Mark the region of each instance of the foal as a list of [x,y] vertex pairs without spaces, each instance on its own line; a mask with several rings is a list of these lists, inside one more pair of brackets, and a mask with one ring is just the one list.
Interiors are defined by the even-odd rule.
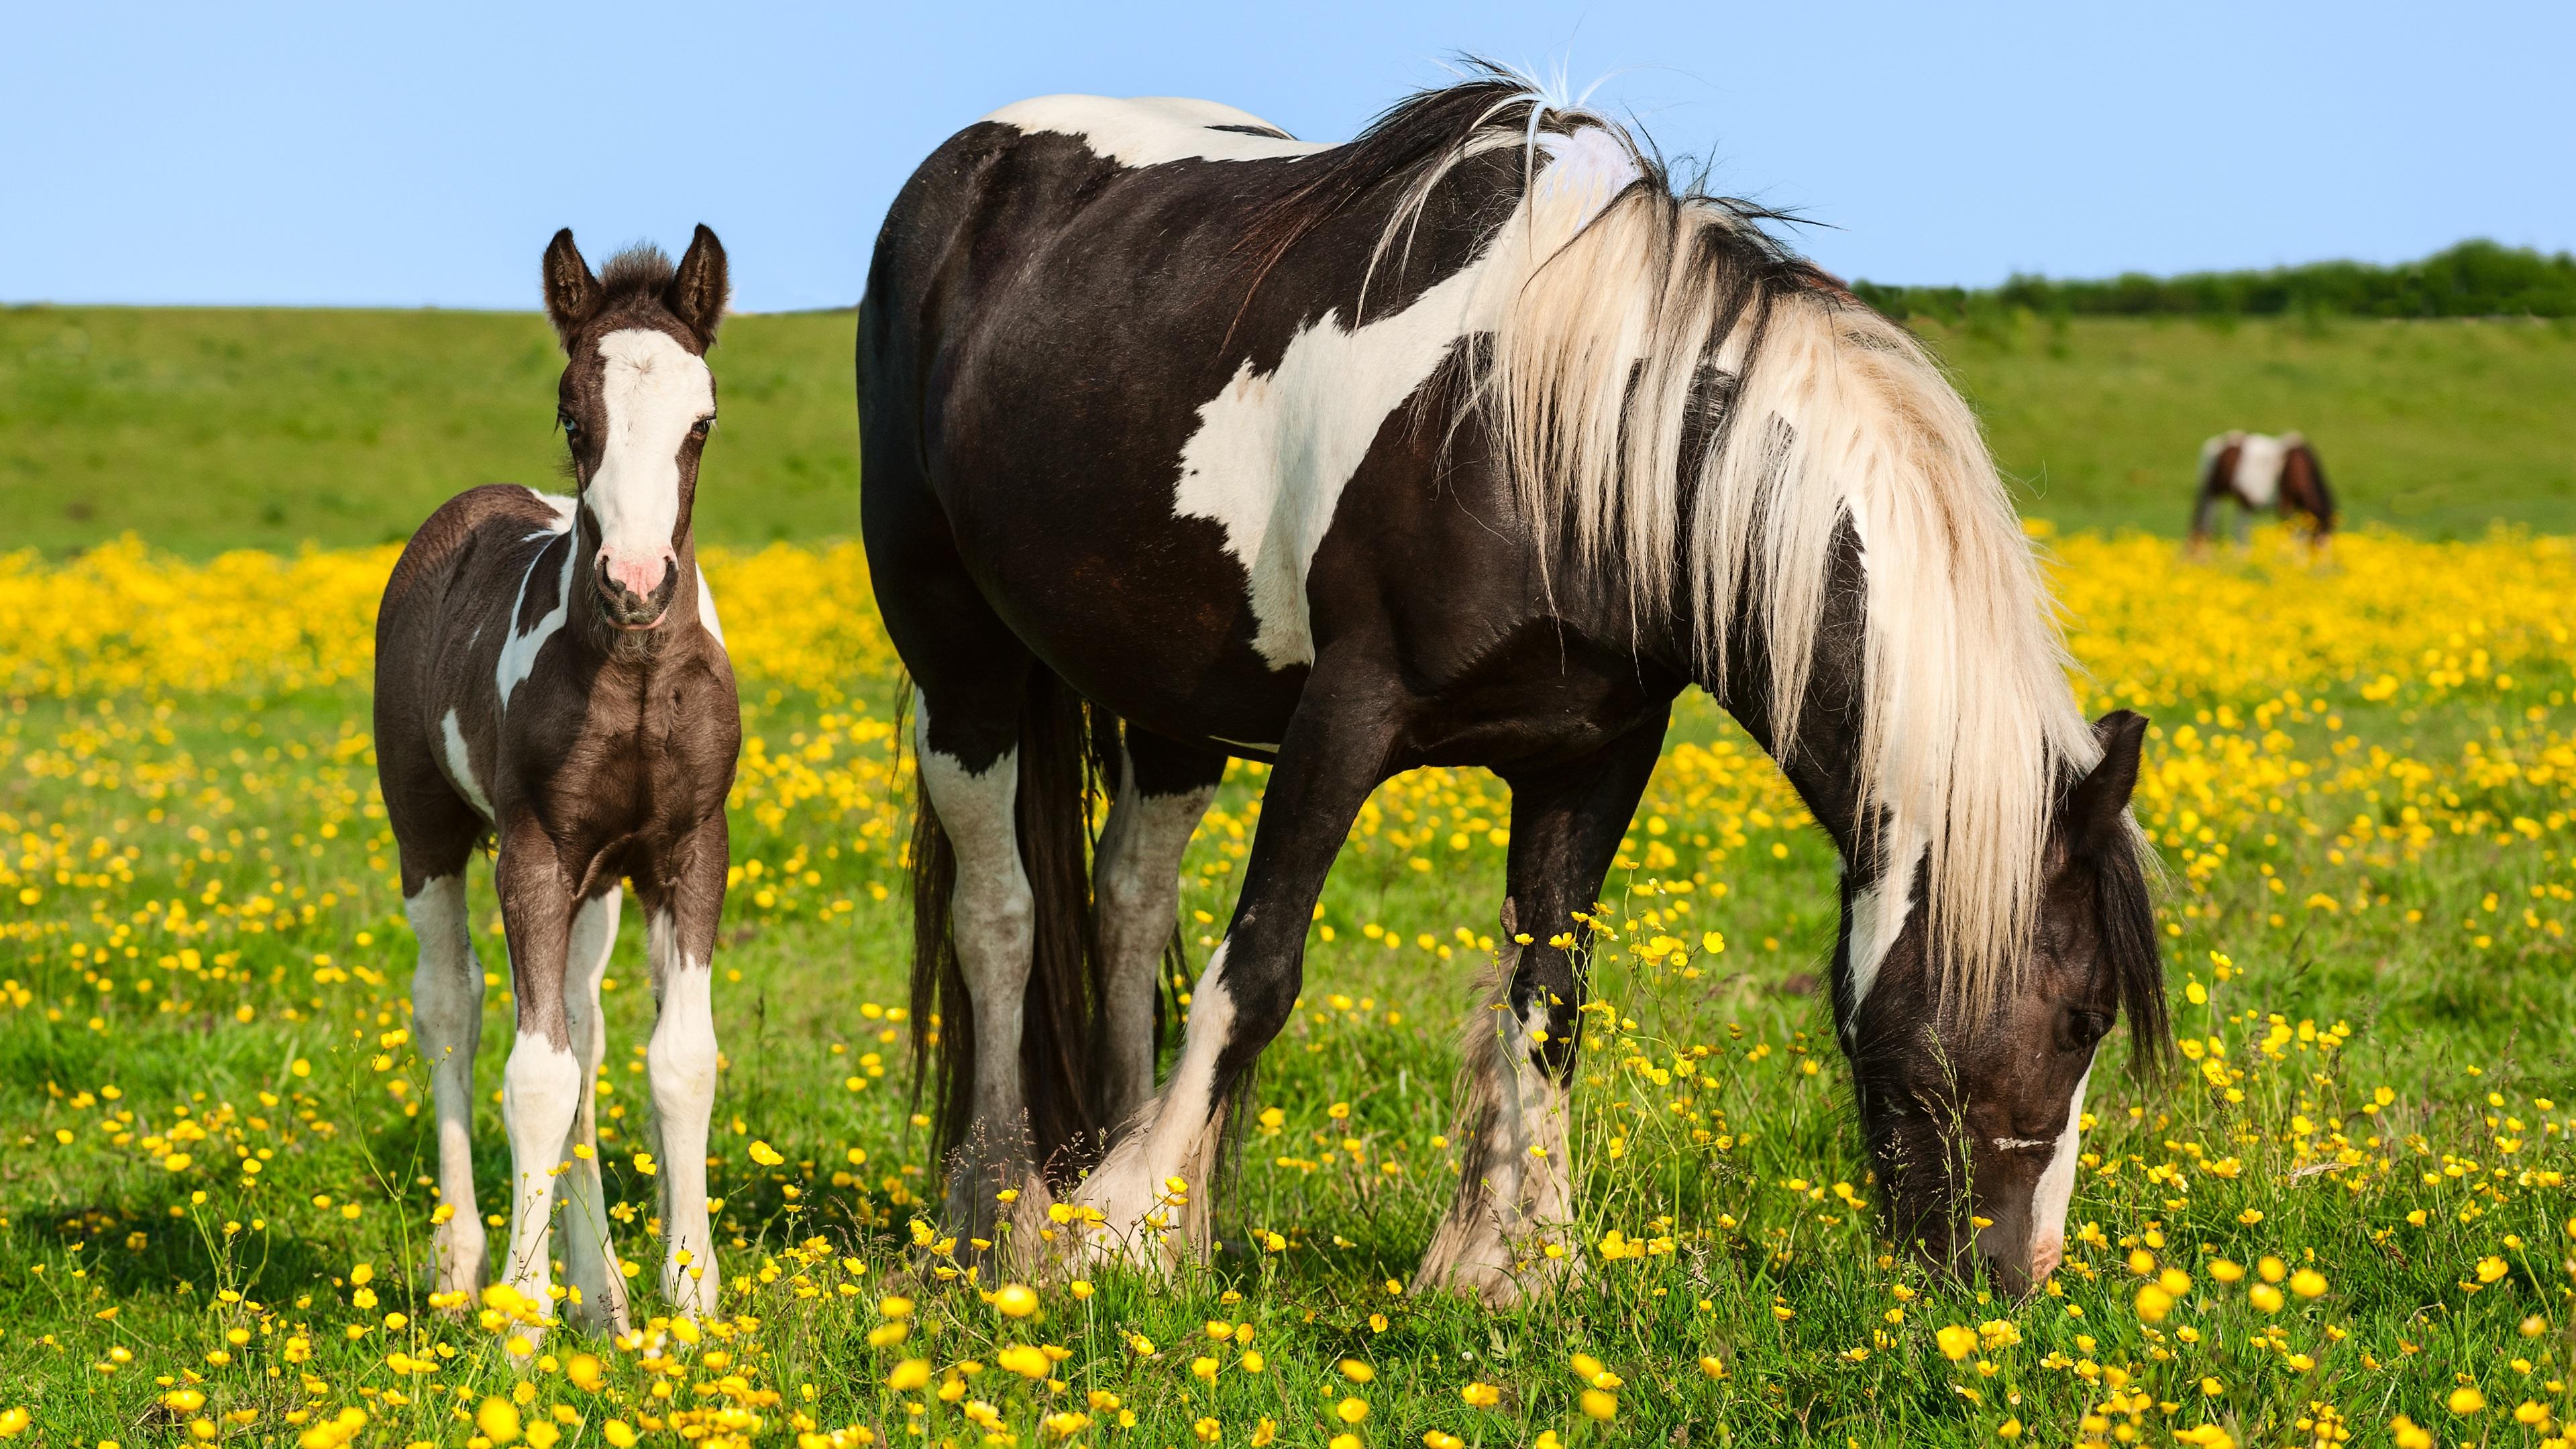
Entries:
[[2193,556],[2206,556],[2223,505],[2231,499],[2240,507],[2239,532],[2249,529],[2254,512],[2275,508],[2284,519],[2306,519],[2320,552],[2328,547],[2338,519],[2335,504],[2315,450],[2298,431],[2274,436],[2236,430],[2207,439],[2201,449],[2199,483],[2188,543]]
[[413,990],[418,1046],[432,1067],[440,1156],[434,1288],[471,1294],[487,1274],[485,1232],[473,1185],[470,1135],[484,978],[471,944],[463,872],[476,845],[493,839],[518,1027],[503,1075],[513,1218],[501,1279],[550,1313],[549,1223],[559,1175],[572,1202],[563,1247],[570,1321],[621,1332],[629,1321],[626,1284],[611,1247],[596,1151],[593,1086],[606,1043],[597,993],[617,932],[623,880],[642,900],[659,1013],[649,1052],[668,1250],[662,1287],[679,1312],[705,1316],[719,1301],[703,1161],[719,1061],[710,1010],[711,957],[728,872],[726,804],[740,742],[736,690],[710,594],[696,564],[689,520],[700,458],[717,410],[705,352],[713,345],[728,292],[724,250],[703,225],[676,271],[658,249],[632,248],[595,277],[566,230],[555,235],[542,264],[546,308],[568,357],[558,395],[576,497],[496,485],[470,489],[436,510],[406,547],[385,593],[378,627],[375,720],[381,781],[420,957]]

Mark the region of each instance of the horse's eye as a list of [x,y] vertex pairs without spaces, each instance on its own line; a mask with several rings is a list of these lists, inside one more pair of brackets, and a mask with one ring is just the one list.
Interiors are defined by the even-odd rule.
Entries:
[[2115,1020],[2113,1013],[2085,1008],[2069,1008],[2061,1022],[2062,1047],[2069,1051],[2090,1049],[2112,1030]]
[[577,437],[580,431],[579,420],[567,410],[558,410],[558,424],[568,438]]
[[703,439],[709,435],[715,423],[715,418],[711,415],[694,421],[690,431],[693,437]]

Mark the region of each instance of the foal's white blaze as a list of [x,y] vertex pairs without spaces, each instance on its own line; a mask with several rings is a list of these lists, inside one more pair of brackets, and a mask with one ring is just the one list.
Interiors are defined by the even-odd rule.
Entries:
[[487,822],[494,818],[494,811],[485,792],[473,771],[468,743],[462,732],[458,712],[451,708],[443,717],[441,723],[442,743],[450,780]]
[[2065,1124],[2056,1144],[2055,1150],[2034,1191],[2031,1212],[2032,1234],[2032,1277],[2035,1281],[2052,1273],[2063,1257],[2064,1227],[2078,1165],[2083,1107],[2090,1068],[2073,1091]]
[[715,410],[712,377],[706,363],[659,329],[629,328],[607,334],[597,344],[603,360],[602,389],[606,423],[600,462],[583,497],[601,532],[601,563],[607,575],[640,597],[650,595],[677,560],[673,542],[681,509],[679,453],[692,427]]
[[1022,100],[987,114],[982,121],[1012,126],[1026,134],[1059,133],[1078,139],[1095,154],[1126,167],[1144,167],[1185,160],[1236,161],[1295,158],[1328,149],[1322,145],[1218,127],[1277,128],[1248,113],[1220,103],[1186,98],[1155,97],[1123,99],[1083,94],[1065,94]]
[[[1231,940],[1219,944],[1197,981],[1190,1002],[1181,1055],[1166,1086],[1103,1161],[1072,1193],[1073,1202],[1100,1211],[1103,1221],[1079,1244],[1079,1257],[1121,1259],[1140,1266],[1168,1266],[1183,1251],[1204,1245],[1217,1143],[1222,1122],[1215,1090],[1218,1058],[1232,1036],[1237,1011],[1221,975]],[[1174,1178],[1182,1183],[1183,1204],[1169,1204]]]
[[463,875],[429,878],[404,904],[420,950],[413,984],[414,1026],[422,1055],[430,1065],[437,1132],[439,1197],[451,1216],[435,1229],[433,1292],[475,1291],[486,1253],[486,1235],[475,1192],[472,1158],[473,1076],[484,998],[483,977],[471,944]]
[[720,1063],[712,1016],[710,963],[690,958],[680,947],[675,920],[668,911],[656,911],[648,921],[647,947],[659,997],[657,1020],[648,1050],[648,1072],[660,1134],[660,1154],[668,1248],[662,1279],[666,1298],[683,1314],[703,1318],[715,1310],[721,1285],[709,1221],[705,1153]]

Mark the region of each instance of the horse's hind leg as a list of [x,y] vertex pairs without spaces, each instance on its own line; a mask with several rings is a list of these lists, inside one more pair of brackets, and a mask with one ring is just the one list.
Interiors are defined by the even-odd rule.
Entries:
[[1225,757],[1153,735],[1129,725],[1125,732],[1114,804],[1101,835],[1093,874],[1104,994],[1100,1051],[1099,1122],[1110,1132],[1124,1126],[1150,1096],[1155,1084],[1155,1004],[1163,955],[1175,927],[1182,857],[1224,774]]
[[616,940],[622,892],[614,886],[581,904],[575,916],[564,966],[563,997],[572,1049],[581,1073],[580,1089],[565,1155],[566,1206],[562,1255],[573,1296],[567,1303],[567,1321],[617,1334],[628,1327],[627,1293],[612,1246],[597,1150],[595,1079],[604,1054],[605,1030],[600,1001],[600,985]]
[[1026,1187],[1036,1171],[1022,1061],[1025,1013],[1036,946],[1037,902],[1022,857],[1017,827],[1020,768],[1018,717],[1028,666],[1022,665],[1016,680],[979,679],[972,690],[951,684],[934,694],[925,683],[919,704],[918,746],[922,786],[955,860],[948,924],[966,1000],[955,1004],[943,988],[945,1050],[970,1052],[962,1102],[953,1097],[941,1103],[943,1121],[954,1145],[947,1171],[947,1222],[959,1232],[988,1240],[1001,1192]]
[[1661,714],[1591,757],[1540,771],[1510,774],[1513,804],[1498,990],[1478,1004],[1469,1023],[1458,1134],[1465,1156],[1458,1192],[1414,1279],[1415,1292],[1452,1287],[1504,1306],[1578,1263],[1572,1255],[1549,1259],[1540,1240],[1572,1218],[1568,1089],[1576,1059],[1583,983],[1564,944],[1583,929],[1571,913],[1590,910],[1660,752],[1667,719]]
[[398,731],[380,729],[387,816],[399,846],[406,913],[420,948],[412,988],[415,1047],[429,1066],[437,1137],[439,1206],[433,1215],[431,1293],[472,1296],[480,1291],[488,1266],[486,1231],[476,1199],[472,1157],[474,1078],[485,992],[482,966],[472,946],[464,872],[484,824],[452,790],[425,754],[406,750]]

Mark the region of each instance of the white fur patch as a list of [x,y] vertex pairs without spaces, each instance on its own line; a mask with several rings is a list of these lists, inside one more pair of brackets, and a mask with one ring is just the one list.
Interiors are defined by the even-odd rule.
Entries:
[[604,569],[638,597],[650,595],[676,558],[673,544],[681,509],[679,453],[692,427],[715,411],[712,378],[706,363],[659,329],[627,328],[603,336],[597,344],[604,363],[601,383],[606,422],[600,462],[584,492],[584,501],[600,528]]
[[2276,501],[2287,452],[2286,440],[2271,435],[2249,434],[2242,439],[2233,481],[2234,488],[2248,506],[2259,509],[2272,506]]
[[1104,982],[1103,1097],[1107,1127],[1116,1130],[1142,1105],[1154,1087],[1153,1025],[1157,978],[1164,945],[1170,936],[1178,898],[1180,865],[1191,837],[1214,797],[1213,786],[1179,795],[1143,796],[1123,747],[1119,792],[1100,839],[1093,876]]
[[412,988],[417,1049],[430,1068],[438,1147],[438,1185],[441,1202],[454,1211],[436,1230],[433,1267],[435,1292],[477,1289],[488,1240],[476,1198],[472,1153],[474,1061],[478,1045],[484,992],[482,973],[471,946],[464,878],[453,875],[430,878],[404,904],[420,950]]
[[1849,952],[1852,986],[1846,1036],[1855,1035],[1863,1006],[1885,959],[1902,932],[1913,908],[1912,888],[1917,868],[1927,848],[1920,829],[1903,829],[1887,869],[1875,883],[1855,891],[1850,911]]
[[648,920],[647,941],[659,997],[658,1015],[648,1051],[648,1069],[660,1139],[668,1251],[663,1272],[664,1295],[683,1313],[704,1318],[716,1309],[720,1282],[707,1204],[706,1143],[719,1077],[720,1058],[712,1017],[710,965],[692,960],[679,947],[676,924],[669,912],[660,910]]
[[[496,686],[498,706],[505,712],[516,687],[529,676],[543,647],[568,621],[571,592],[575,581],[575,548],[566,545],[559,571],[555,605],[526,632],[517,632],[517,619],[525,598],[528,581],[543,558],[542,550],[530,561],[503,627],[508,632],[496,661]],[[571,523],[567,514],[561,533],[570,533]]]
[[[1215,1142],[1221,1122],[1216,1111],[1215,1078],[1218,1058],[1231,1039],[1237,1011],[1220,977],[1231,941],[1220,943],[1196,982],[1186,1023],[1183,1050],[1167,1085],[1134,1126],[1072,1194],[1073,1202],[1099,1210],[1103,1220],[1080,1245],[1085,1256],[1120,1258],[1142,1267],[1169,1264],[1184,1247],[1196,1247],[1207,1222]],[[1169,1204],[1171,1180],[1179,1179],[1187,1201],[1178,1207]]]
[[702,626],[720,648],[724,646],[725,641],[711,589],[701,569],[697,579],[697,596],[698,616]]
[[573,1053],[538,1034],[519,1033],[503,1072],[503,1117],[512,1157],[511,1221],[509,1250],[499,1276],[538,1303],[548,1303],[551,1279],[550,1234],[557,1168],[567,1160],[568,1137],[583,1091],[582,1071]]
[[472,770],[468,744],[462,732],[458,712],[452,708],[442,717],[441,726],[443,748],[450,781],[487,822],[493,821],[494,811],[486,793]]
[[1297,158],[1326,149],[1323,145],[1216,128],[1228,126],[1276,128],[1241,110],[1215,102],[1183,98],[1153,97],[1121,99],[1080,93],[1025,99],[987,114],[982,121],[1011,125],[1026,134],[1063,134],[1079,139],[1096,154],[1127,167],[1144,167],[1184,160],[1237,161]]
[[1341,493],[1365,457],[1386,417],[1415,392],[1476,322],[1475,304],[1483,269],[1480,261],[1443,280],[1401,311],[1348,330],[1338,309],[1330,310],[1290,341],[1275,371],[1256,375],[1247,359],[1223,392],[1198,409],[1199,425],[1183,449],[1173,508],[1177,516],[1209,518],[1225,528],[1227,548],[1246,571],[1257,624],[1255,647],[1274,670],[1309,664],[1315,658],[1305,594],[1308,567],[1330,524]]
[[556,522],[550,526],[549,531],[556,534],[567,532],[572,528],[579,501],[575,496],[548,494],[532,488],[528,492],[540,502],[548,506],[556,514]]
[[2065,1124],[2056,1144],[2055,1150],[2034,1191],[2031,1212],[2031,1234],[2035,1262],[2054,1266],[2063,1249],[2064,1225],[2079,1163],[2082,1114],[2090,1068],[2073,1091]]

